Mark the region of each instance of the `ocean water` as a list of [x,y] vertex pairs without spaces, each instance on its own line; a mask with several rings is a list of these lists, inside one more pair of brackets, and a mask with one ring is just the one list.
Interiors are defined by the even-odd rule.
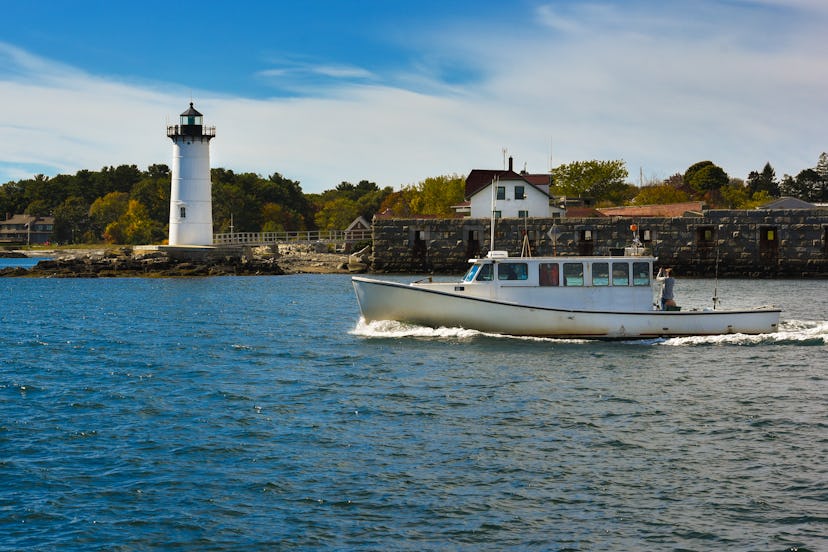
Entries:
[[[719,281],[716,289],[724,308],[773,303],[784,306],[782,329],[778,334],[619,342],[511,338],[452,328],[430,329],[391,323],[361,324],[349,277],[338,274],[270,277],[179,279],[0,279],[0,550],[711,550],[828,550],[828,281]],[[710,305],[714,281],[678,279],[677,301],[688,307]]]

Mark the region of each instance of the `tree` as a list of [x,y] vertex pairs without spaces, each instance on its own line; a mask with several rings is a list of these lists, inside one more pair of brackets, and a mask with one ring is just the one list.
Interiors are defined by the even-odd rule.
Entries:
[[319,229],[328,230],[343,230],[348,227],[353,220],[359,216],[359,206],[356,202],[346,197],[339,197],[326,203],[315,215],[315,221]]
[[[685,180],[693,189],[702,194],[709,192],[716,192],[729,183],[729,177],[725,171],[711,162],[702,162],[707,163],[691,171],[695,165],[689,169],[685,174]],[[687,174],[690,173],[689,179]]]
[[111,192],[94,201],[90,208],[89,215],[92,229],[96,236],[103,237],[104,232],[108,230],[108,226],[112,223],[117,221],[122,217],[129,207],[129,194],[125,192]]
[[67,243],[77,243],[83,240],[86,233],[89,229],[89,206],[82,197],[75,196],[70,196],[60,205],[55,209],[54,236],[57,241]]
[[766,191],[769,195],[779,197],[779,184],[776,179],[775,172],[768,161],[764,167],[761,173],[753,171],[749,174],[747,181],[748,190],[752,194],[762,191]]
[[780,193],[801,199],[805,201],[818,202],[825,201],[826,195],[826,182],[815,169],[803,169],[795,178],[785,175],[780,185]]
[[556,195],[571,197],[581,197],[588,196],[593,197],[596,201],[607,200],[624,185],[628,174],[624,160],[603,161],[593,160],[584,162],[580,161],[562,165],[552,170],[553,190]]
[[463,201],[465,192],[465,179],[458,174],[426,178],[415,186],[416,196],[411,206],[411,214],[434,215],[447,216],[453,214],[452,206]]
[[632,201],[635,205],[656,205],[685,202],[689,199],[687,193],[669,184],[664,183],[658,185],[642,187]]

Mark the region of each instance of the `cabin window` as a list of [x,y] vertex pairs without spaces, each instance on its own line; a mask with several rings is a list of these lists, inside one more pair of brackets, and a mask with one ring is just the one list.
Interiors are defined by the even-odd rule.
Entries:
[[612,265],[612,286],[629,286],[629,264],[625,262],[614,262]]
[[563,263],[564,285],[567,286],[584,286],[583,273],[583,263]]
[[496,199],[499,200],[505,200],[506,194],[505,190],[505,186],[497,186],[496,191]]
[[605,262],[592,263],[592,286],[609,286],[609,263]]
[[470,267],[470,268],[464,277],[462,282],[473,282],[474,278],[479,270],[481,265],[475,264]]
[[515,199],[517,200],[521,200],[525,199],[525,190],[524,186],[515,186]]
[[528,267],[527,263],[500,263],[498,266],[498,280],[528,280]]
[[557,263],[539,263],[539,286],[552,286],[556,287],[559,286],[559,268]]
[[186,218],[186,207],[184,206],[180,206],[179,211],[179,215],[181,219]]
[[477,276],[477,281],[491,281],[493,278],[493,264],[483,264],[480,269]]
[[633,262],[633,286],[646,286],[650,285],[651,270],[649,262]]

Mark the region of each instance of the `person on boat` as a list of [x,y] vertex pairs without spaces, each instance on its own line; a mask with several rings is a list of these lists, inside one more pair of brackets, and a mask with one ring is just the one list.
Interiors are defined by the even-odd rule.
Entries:
[[661,310],[668,310],[668,307],[672,307],[676,306],[674,299],[674,285],[675,281],[672,275],[672,268],[666,268],[661,267],[657,275],[656,280],[662,283],[661,298]]

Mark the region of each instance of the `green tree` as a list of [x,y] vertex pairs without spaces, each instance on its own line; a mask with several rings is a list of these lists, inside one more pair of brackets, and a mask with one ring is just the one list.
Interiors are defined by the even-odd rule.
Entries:
[[750,193],[753,194],[760,191],[765,191],[771,196],[779,196],[779,183],[777,182],[775,172],[768,161],[761,172],[751,171],[746,182]]
[[85,235],[89,229],[89,211],[90,207],[83,198],[76,196],[69,196],[62,204],[55,208],[54,217],[55,217],[54,230],[55,239],[60,242],[67,243],[77,243],[83,240]]
[[315,221],[319,229],[326,230],[343,230],[348,227],[353,220],[359,216],[359,206],[356,201],[345,197],[339,197],[325,203],[321,209],[315,214]]
[[427,178],[419,183],[414,188],[415,193],[411,205],[411,214],[447,216],[454,214],[452,206],[462,202],[465,194],[465,180],[461,175],[454,174]]
[[558,166],[552,170],[553,190],[554,195],[570,197],[593,197],[596,201],[607,200],[624,187],[628,173],[625,162],[621,160],[603,161],[594,160],[590,161],[579,161]]
[[[729,183],[729,177],[725,171],[711,162],[702,162],[707,163],[691,171],[697,164],[690,168],[685,174],[685,180],[693,189],[702,194],[717,191]],[[688,172],[690,175],[688,179]]]

